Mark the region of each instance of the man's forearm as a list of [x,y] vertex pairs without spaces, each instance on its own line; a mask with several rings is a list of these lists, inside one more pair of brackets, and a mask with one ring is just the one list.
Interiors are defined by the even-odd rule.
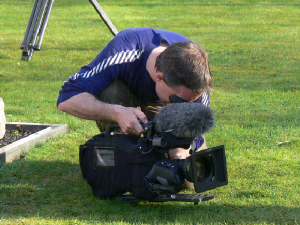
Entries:
[[58,105],[58,109],[80,118],[84,119],[100,121],[98,120],[105,120],[114,121],[118,123],[124,133],[139,134],[143,133],[143,129],[139,121],[140,120],[144,123],[148,123],[146,115],[138,108],[128,107],[124,107],[120,105],[112,104],[105,103],[98,100],[92,95],[88,93],[83,93],[76,95]]
[[61,111],[63,111],[75,116],[83,119],[94,120],[109,120],[116,121],[116,116],[117,118],[116,112],[118,107],[122,107],[121,106],[109,104],[102,102],[98,100],[92,95],[88,93],[83,93],[76,95],[65,101],[60,103],[57,108]]

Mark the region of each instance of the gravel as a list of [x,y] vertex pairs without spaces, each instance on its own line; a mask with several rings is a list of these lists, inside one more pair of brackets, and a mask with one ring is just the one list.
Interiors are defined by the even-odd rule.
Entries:
[[10,144],[15,141],[19,140],[28,136],[40,130],[31,131],[29,130],[23,130],[22,131],[21,126],[17,125],[16,128],[17,129],[7,130],[6,131],[4,136],[0,141],[0,148],[4,147]]

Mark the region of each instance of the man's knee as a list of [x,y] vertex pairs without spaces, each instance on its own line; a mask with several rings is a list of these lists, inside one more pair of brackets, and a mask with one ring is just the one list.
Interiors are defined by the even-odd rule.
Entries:
[[[97,98],[98,100],[106,103],[113,104],[121,105],[127,107],[139,107],[139,102],[137,98],[122,81],[116,79],[106,88],[105,88]],[[101,132],[106,131],[108,127],[111,122],[112,121],[104,120],[99,120],[101,121],[96,121],[96,123],[100,131]]]
[[126,107],[137,107],[139,106],[139,102],[137,98],[121,80],[115,79],[109,86],[103,90],[97,98],[99,100],[106,103],[122,105]]

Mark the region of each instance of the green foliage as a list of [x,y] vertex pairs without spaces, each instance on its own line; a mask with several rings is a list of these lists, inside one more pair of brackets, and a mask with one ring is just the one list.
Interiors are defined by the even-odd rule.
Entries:
[[[26,154],[25,158],[12,163],[0,166],[0,224],[7,224],[269,224],[298,224],[300,220],[300,171],[300,122],[299,105],[300,73],[299,2],[295,0],[291,1],[229,0],[224,1],[212,0],[199,1],[193,0],[172,1],[142,0],[137,1],[121,0],[99,1],[102,7],[119,30],[135,27],[151,27],[179,32],[200,44],[209,54],[214,86],[210,105],[215,112],[217,122],[215,128],[206,135],[209,147],[225,143],[229,178],[229,185],[206,192],[215,195],[215,199],[196,206],[189,203],[174,203],[170,202],[161,204],[144,202],[131,204],[114,200],[100,199],[93,197],[90,188],[81,177],[78,159],[78,146],[97,133],[95,122],[82,120],[58,111],[56,107],[56,100],[61,86],[68,77],[90,62],[113,37],[90,3],[82,0],[55,0],[43,41],[41,51],[35,51],[30,62],[21,61],[21,52],[20,47],[32,8],[34,0],[1,0],[0,7],[0,96],[4,99],[7,121],[51,123],[68,123],[71,132],[39,145]],[[277,146],[276,143],[290,140],[290,144]]]

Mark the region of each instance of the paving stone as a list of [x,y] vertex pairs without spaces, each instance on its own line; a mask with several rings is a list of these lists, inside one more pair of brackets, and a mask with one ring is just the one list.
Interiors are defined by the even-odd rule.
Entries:
[[3,138],[5,133],[5,129],[6,119],[4,111],[4,102],[2,98],[0,96],[0,139],[2,139]]

